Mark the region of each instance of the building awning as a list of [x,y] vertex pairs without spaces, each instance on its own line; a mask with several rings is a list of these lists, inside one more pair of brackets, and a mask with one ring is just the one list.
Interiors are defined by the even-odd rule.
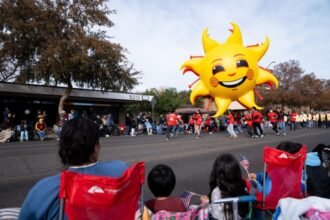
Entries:
[[[84,101],[105,101],[110,102],[108,101],[119,102],[136,102],[147,101],[151,102],[154,98],[154,96],[146,95],[131,93],[107,92],[102,91],[98,90],[80,89],[74,88],[70,94],[69,99],[72,99]],[[59,98],[63,95],[66,88],[62,87],[48,86],[26,84],[4,83],[0,83],[0,94],[15,95],[21,96],[38,97]]]

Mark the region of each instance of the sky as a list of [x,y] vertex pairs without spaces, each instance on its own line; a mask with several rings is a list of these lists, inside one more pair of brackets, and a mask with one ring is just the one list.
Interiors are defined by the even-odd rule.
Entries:
[[139,79],[140,84],[133,89],[134,92],[141,92],[151,88],[163,88],[174,87],[179,91],[189,89],[188,85],[198,78],[192,73],[187,73],[183,75],[179,68],[183,62],[189,59],[189,55],[204,55],[201,38],[204,29],[208,28],[210,37],[220,43],[225,41],[230,35],[229,28],[231,28],[230,22],[234,22],[239,25],[242,33],[244,46],[263,42],[267,35],[270,39],[270,46],[264,57],[259,61],[259,65],[266,67],[270,64],[270,69],[273,65],[293,59],[299,61],[302,68],[308,73],[314,72],[319,79],[330,79],[330,0],[278,0],[274,1],[264,0],[210,0],[206,1],[188,0],[110,0],[108,4],[110,9],[115,9],[117,13],[110,16],[115,25],[107,30],[107,35],[111,37],[111,41],[119,43],[127,50],[127,59],[134,64],[135,69],[142,72]]

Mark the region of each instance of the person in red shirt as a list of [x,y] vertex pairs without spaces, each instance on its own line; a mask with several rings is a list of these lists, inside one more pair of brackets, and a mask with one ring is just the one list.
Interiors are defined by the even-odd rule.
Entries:
[[43,141],[45,139],[46,135],[47,126],[46,125],[43,119],[44,118],[40,118],[38,122],[35,125],[35,129],[41,141]]
[[212,132],[213,126],[211,128],[211,122],[212,124],[211,117],[212,116],[208,116],[205,121],[205,126],[207,129],[209,133],[210,134],[214,133]]
[[291,121],[290,126],[290,130],[295,130],[296,128],[296,120],[298,115],[296,111],[294,110],[293,110],[290,116],[290,123]]
[[200,138],[201,136],[201,128],[203,121],[201,114],[201,112],[202,111],[198,110],[195,117],[195,131],[197,134],[196,138]]
[[230,135],[230,137],[235,139],[236,137],[237,139],[237,135],[234,130],[234,116],[233,116],[231,111],[228,111],[227,120],[228,118],[228,125],[227,130]]
[[188,129],[187,130],[192,132],[193,135],[195,132],[195,113],[192,117],[191,115],[188,123]]
[[166,136],[166,140],[169,140],[169,136],[171,131],[176,128],[177,124],[177,116],[174,112],[173,110],[166,116],[167,122],[167,127]]
[[248,133],[250,136],[250,137],[254,138],[255,136],[253,135],[252,122],[252,117],[250,113],[248,112],[250,111],[245,111],[244,113],[244,117],[243,119],[247,129]]
[[261,127],[262,114],[254,108],[253,108],[251,113],[252,117],[252,124],[255,136],[256,137],[263,137],[264,135],[263,136],[263,131]]
[[278,131],[277,126],[278,114],[271,109],[270,109],[267,115],[269,120],[270,121],[272,125],[272,129],[276,132],[277,135],[281,135],[280,134]]
[[156,198],[148,200],[145,204],[154,214],[162,210],[173,212],[183,212],[187,211],[184,204],[182,199],[180,197],[170,196],[176,184],[176,180],[175,175],[172,169],[168,166],[163,164],[159,164],[154,167],[148,174],[148,185],[151,191]]

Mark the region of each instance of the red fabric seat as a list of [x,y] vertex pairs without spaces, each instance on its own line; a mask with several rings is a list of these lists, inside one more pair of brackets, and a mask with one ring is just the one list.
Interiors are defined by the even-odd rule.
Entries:
[[266,146],[264,149],[263,159],[264,167],[264,176],[267,174],[273,184],[271,190],[267,196],[263,196],[263,198],[256,198],[262,202],[258,204],[258,208],[267,209],[275,209],[280,199],[289,197],[294,198],[303,198],[305,195],[301,188],[303,169],[306,157],[307,150],[307,146],[302,146],[299,152],[293,154],[273,148]]
[[128,168],[122,176],[118,178],[104,177],[84,174],[68,171],[63,171],[61,174],[60,191],[59,197],[64,200],[64,211],[69,220],[89,220],[91,219],[98,220],[110,219],[119,220],[129,220],[133,219],[138,208],[138,203],[142,190],[142,184],[144,183],[145,167],[144,162],[139,162]]

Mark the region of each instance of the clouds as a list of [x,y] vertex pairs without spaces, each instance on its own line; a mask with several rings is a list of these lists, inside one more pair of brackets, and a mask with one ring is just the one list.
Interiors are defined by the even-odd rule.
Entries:
[[302,67],[308,72],[315,72],[319,78],[330,78],[330,72],[327,63],[329,59],[330,40],[330,2],[326,0],[284,1],[267,1],[257,0],[241,1],[235,0],[227,1],[211,0],[207,1],[183,0],[165,0],[161,1],[153,0],[112,0],[109,4],[110,9],[115,9],[118,13],[110,17],[116,25],[108,31],[108,35],[112,36],[114,41],[123,45],[129,52],[127,56],[129,60],[134,63],[136,69],[143,72],[141,83],[134,91],[143,91],[148,88],[157,87],[174,87],[179,90],[188,89],[187,85],[197,78],[193,74],[187,73],[184,77],[179,70],[180,65],[191,55],[203,55],[201,36],[203,30],[208,26],[211,37],[219,42],[225,41],[229,34],[230,22],[234,20],[240,27],[242,32],[245,45],[263,42],[267,34],[271,41],[270,48],[259,64],[266,66],[272,61],[281,62],[291,59],[296,59],[300,61]]

